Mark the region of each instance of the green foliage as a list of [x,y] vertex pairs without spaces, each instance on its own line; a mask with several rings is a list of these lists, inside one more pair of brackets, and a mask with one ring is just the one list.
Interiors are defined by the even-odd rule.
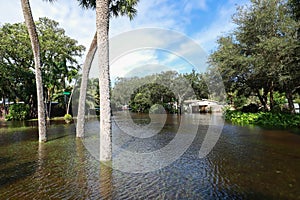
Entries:
[[236,109],[240,109],[244,106],[245,106],[247,102],[247,98],[243,95],[242,95],[238,97],[234,97],[233,102],[234,106]]
[[[110,0],[109,3],[109,10],[110,16],[118,17],[119,15],[124,16],[128,16],[131,21],[135,15],[136,15],[137,11],[135,8],[139,0]],[[78,0],[79,3],[81,7],[89,9],[88,8],[96,9],[96,0]],[[52,1],[54,0],[50,0],[48,1]]]
[[286,98],[284,93],[281,93],[277,91],[276,92],[275,91],[273,96],[274,100],[274,107],[272,111],[272,112],[276,113],[276,112],[278,113],[282,111],[284,111],[284,105],[286,102]]
[[73,119],[72,115],[68,114],[65,114],[64,116],[64,120],[67,122],[65,123],[69,123],[73,121]]
[[[8,24],[0,25],[0,94],[1,94],[0,98],[8,98],[12,100],[20,99],[19,100],[31,105],[30,107],[33,108],[37,105],[36,95],[36,90],[34,69],[35,69],[31,45],[26,26],[22,23]],[[37,32],[38,32],[41,51],[41,64],[45,101],[48,103],[53,100],[53,96],[58,93],[67,88],[67,85],[78,75],[78,71],[80,68],[77,59],[82,56],[84,50],[85,50],[84,46],[77,44],[77,41],[71,38],[66,35],[64,29],[60,28],[58,22],[47,18],[40,18],[36,23]]]
[[148,112],[151,106],[155,104],[162,105],[167,112],[172,113],[178,112],[174,108],[174,104],[181,105],[184,100],[193,99],[200,99],[208,97],[208,90],[207,85],[205,81],[205,75],[197,73],[193,70],[191,73],[181,74],[174,71],[168,71],[157,74],[150,75],[140,78],[136,77],[128,78],[117,78],[114,88],[112,90],[112,98],[111,102],[116,108],[120,108],[124,105],[130,105],[132,111],[137,112]]
[[[166,106],[166,109],[170,108],[165,105],[170,102],[174,102],[175,96],[172,91],[165,86],[157,83],[151,83],[143,85],[142,86],[135,90],[131,96],[131,101],[130,99],[129,105],[132,109],[133,112],[143,112],[148,113],[151,106],[158,104],[162,106]],[[151,110],[153,111],[156,109],[154,108]]]
[[[230,93],[237,91],[238,97],[242,95],[246,97],[253,96],[257,96],[262,105],[266,110],[270,108],[279,111],[278,102],[271,101],[277,97],[272,96],[276,92],[285,93],[287,98],[291,103],[293,99],[293,91],[300,86],[299,81],[300,77],[299,64],[300,53],[299,48],[299,32],[300,28],[299,17],[299,1],[271,0],[273,1],[252,1],[246,6],[238,8],[237,12],[232,19],[237,26],[235,30],[229,34],[218,39],[219,48],[210,56],[210,63],[215,69],[220,71],[227,92]],[[289,104],[291,110],[293,105]]]
[[129,104],[133,112],[140,112],[147,113],[149,110],[152,104],[149,93],[138,93],[133,96],[133,99]]
[[258,113],[244,113],[240,111],[225,110],[224,113],[225,119],[230,121],[235,124],[246,125],[259,125],[265,127],[279,127],[283,128],[292,127],[296,127],[300,128],[300,115],[298,114],[295,115],[284,113],[260,112]]
[[15,120],[19,121],[28,119],[29,115],[30,109],[29,105],[25,104],[24,104],[18,103],[20,104],[16,104],[10,105],[9,109],[9,113],[10,114],[6,115],[6,120],[10,121],[11,120]]
[[281,93],[277,91],[275,92],[274,93],[274,103],[278,105],[282,105],[286,103],[286,98],[284,93]]
[[183,75],[191,85],[192,89],[193,89],[197,99],[208,99],[209,97],[209,93],[207,84],[205,80],[205,74],[200,74],[195,71],[193,69],[191,73],[187,73]]

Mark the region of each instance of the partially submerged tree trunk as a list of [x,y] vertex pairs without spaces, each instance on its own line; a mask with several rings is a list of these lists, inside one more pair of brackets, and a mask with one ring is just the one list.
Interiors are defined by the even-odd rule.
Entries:
[[46,132],[45,111],[45,109],[43,99],[43,93],[42,74],[41,70],[40,51],[40,47],[37,33],[35,24],[32,15],[29,0],[21,0],[21,3],[24,17],[25,21],[29,34],[31,42],[34,58],[35,66],[35,70],[36,84],[37,90],[38,112],[38,118],[39,138],[39,142],[43,142],[47,141]]
[[86,57],[83,67],[82,77],[80,89],[80,93],[78,107],[77,121],[76,132],[76,137],[80,138],[84,137],[85,114],[85,105],[88,81],[89,76],[89,72],[91,67],[94,56],[97,49],[97,33],[95,33],[95,34]]
[[110,161],[112,158],[112,133],[111,118],[110,95],[110,88],[109,65],[109,40],[108,36],[109,26],[109,0],[96,0],[96,21],[97,39],[99,67],[100,76],[99,74],[100,104],[100,161]]

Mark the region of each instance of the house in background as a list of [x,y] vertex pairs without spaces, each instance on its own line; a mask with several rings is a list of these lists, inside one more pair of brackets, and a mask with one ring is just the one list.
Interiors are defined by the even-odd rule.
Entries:
[[203,100],[188,100],[184,101],[184,110],[188,113],[205,113],[218,112],[222,112],[223,110],[224,105],[220,105],[219,102],[214,101],[205,99],[201,99]]

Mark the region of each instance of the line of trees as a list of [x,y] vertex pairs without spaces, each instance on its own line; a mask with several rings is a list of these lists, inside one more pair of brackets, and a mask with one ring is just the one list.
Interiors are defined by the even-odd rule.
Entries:
[[178,112],[171,109],[173,104],[180,108],[182,105],[184,100],[193,99],[199,99],[208,98],[209,93],[205,78],[206,74],[197,73],[194,69],[191,73],[181,74],[175,71],[170,71],[162,72],[158,74],[149,75],[141,78],[137,77],[125,78],[117,78],[115,85],[112,89],[112,104],[113,108],[117,110],[125,105],[129,105],[133,112],[148,112],[152,105],[158,104],[164,106],[168,112]]
[[218,48],[215,52],[211,54],[209,62],[214,70],[219,70],[223,79],[229,99],[236,99],[256,97],[265,110],[275,110],[277,107],[274,95],[283,94],[288,102],[288,108],[290,112],[294,113],[294,107],[293,100],[300,94],[300,69],[299,65],[300,55],[300,23],[299,19],[300,3],[296,0],[251,0],[251,4],[238,8],[237,12],[233,17],[233,22],[237,25],[234,31],[218,39]]

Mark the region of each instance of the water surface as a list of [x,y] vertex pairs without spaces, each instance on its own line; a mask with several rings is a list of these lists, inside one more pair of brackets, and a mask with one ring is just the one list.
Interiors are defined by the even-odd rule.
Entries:
[[[49,142],[40,145],[37,141],[37,129],[34,123],[23,123],[19,124],[8,122],[0,122],[0,199],[300,199],[300,137],[299,130],[270,130],[257,127],[242,127],[225,123],[221,136],[216,145],[207,157],[199,159],[199,151],[208,127],[207,125],[200,125],[194,141],[180,158],[167,167],[147,173],[128,173],[109,168],[104,165],[100,165],[89,152],[80,140],[76,139],[74,125],[53,124],[48,127]],[[127,146],[130,151],[149,152],[156,148],[161,148],[169,143],[174,138],[180,124],[177,115],[169,115],[161,132],[149,138],[137,138]],[[149,117],[142,115],[133,115],[136,124],[149,124]],[[87,132],[98,132],[98,121],[89,121]],[[114,141],[118,142],[127,137],[132,137],[125,134],[114,133]],[[197,116],[189,115],[191,122]],[[211,118],[211,115],[200,115],[203,117]]]

